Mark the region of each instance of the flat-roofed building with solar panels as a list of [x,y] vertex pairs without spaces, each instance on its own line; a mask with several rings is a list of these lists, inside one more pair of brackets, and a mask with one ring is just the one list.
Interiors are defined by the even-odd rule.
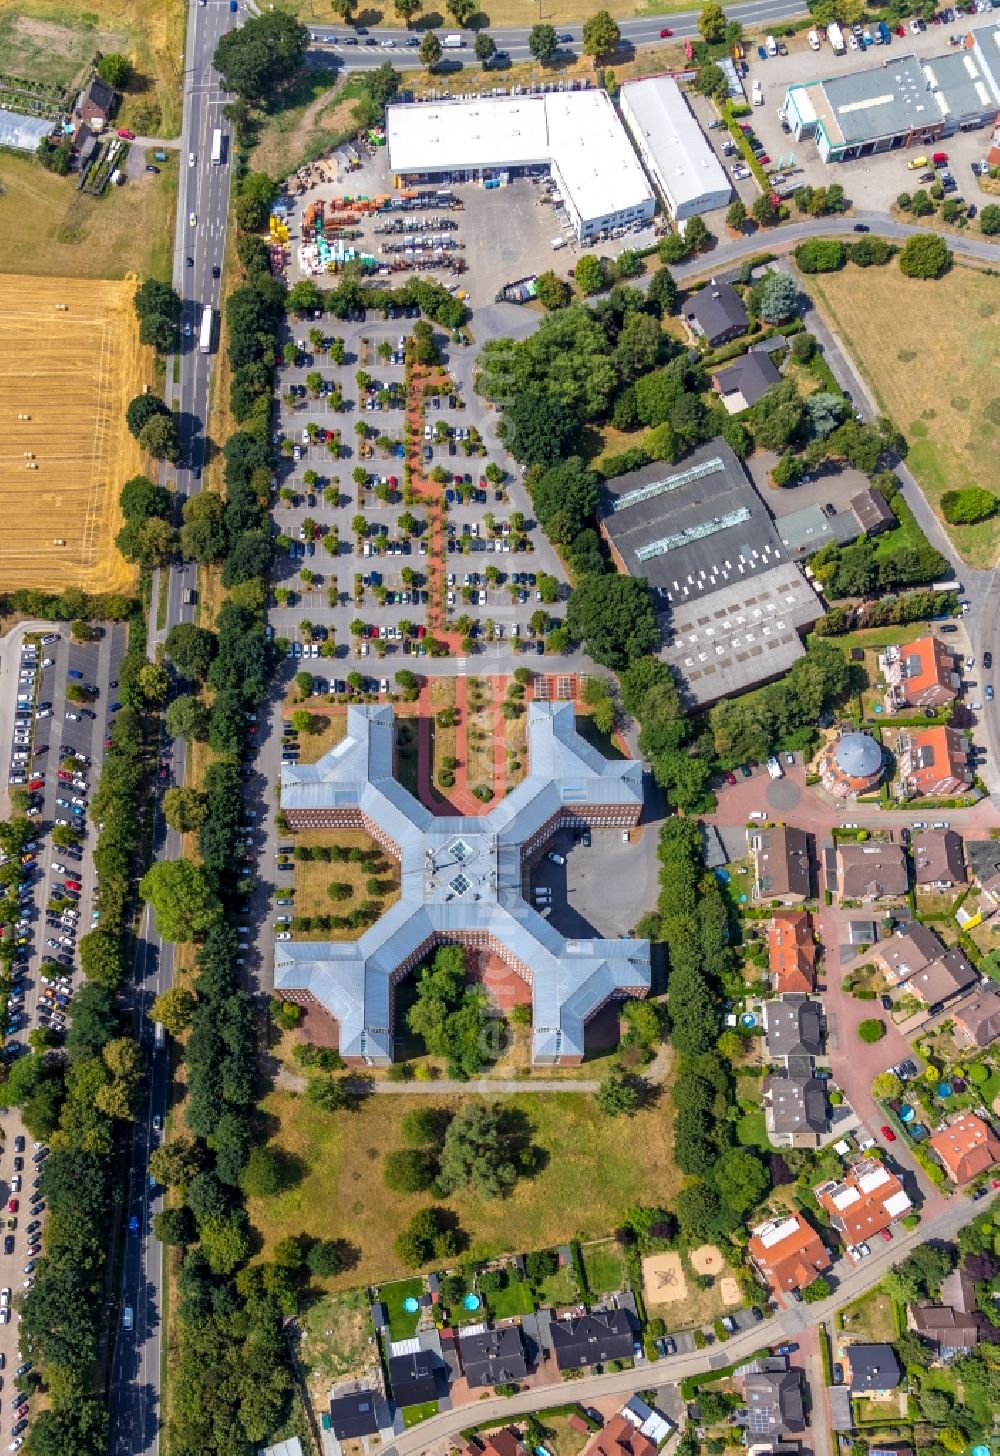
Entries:
[[965,36],[961,46],[926,60],[903,54],[886,57],[880,66],[827,79],[793,84],[787,90],[782,112],[797,140],[813,139],[823,162],[842,161],[913,145],[929,144],[958,130],[971,130],[993,123],[1000,108],[1000,27],[991,24]]
[[797,566],[791,562],[768,511],[730,447],[719,438],[689,454],[679,465],[655,464],[605,483],[599,523],[620,571],[648,580],[656,604],[666,617],[668,641],[662,656],[677,670],[690,702],[700,707],[781,676],[804,651],[799,635],[823,616],[821,603]]
[[346,737],[314,764],[282,765],[281,805],[290,829],[363,829],[400,864],[401,896],[369,930],[350,942],[278,942],[275,949],[275,992],[301,1005],[319,1004],[337,1025],[339,1052],[350,1065],[385,1065],[393,1060],[395,986],[438,945],[452,943],[493,955],[532,988],[532,1058],[537,1065],[573,1065],[583,1060],[587,1023],[611,1001],[646,996],[650,986],[650,949],[648,940],[567,939],[524,900],[525,866],[561,828],[635,826],[643,803],[642,764],[636,760],[609,761],[577,734],[572,703],[533,701],[528,709],[528,775],[489,814],[476,817],[437,817],[400,785],[394,774],[395,718],[391,706],[348,708]]

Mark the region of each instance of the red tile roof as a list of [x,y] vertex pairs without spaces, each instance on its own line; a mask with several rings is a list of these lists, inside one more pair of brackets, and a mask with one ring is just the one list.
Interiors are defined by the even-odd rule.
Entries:
[[928,1139],[929,1146],[934,1150],[949,1176],[957,1185],[963,1185],[1000,1161],[1000,1143],[984,1120],[973,1114],[966,1114],[957,1118],[943,1130]]
[[657,1446],[642,1434],[621,1412],[612,1418],[603,1428],[590,1448],[591,1456],[655,1456]]
[[815,988],[816,947],[813,937],[811,916],[805,911],[784,911],[775,913],[768,925],[768,941],[770,969],[774,978],[774,989],[780,993],[809,992]]
[[832,1263],[820,1237],[797,1211],[784,1218],[771,1220],[755,1228],[748,1244],[748,1254],[754,1266],[774,1292],[805,1288]]

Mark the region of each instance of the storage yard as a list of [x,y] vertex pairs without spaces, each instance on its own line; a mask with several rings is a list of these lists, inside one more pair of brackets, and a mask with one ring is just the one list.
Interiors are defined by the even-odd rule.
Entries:
[[141,451],[126,429],[125,406],[143,383],[137,324],[132,307],[135,284],[0,276],[0,395],[5,405],[0,456],[0,577],[6,587],[30,586],[54,591],[73,584],[92,592],[124,590],[133,582],[133,570],[112,547],[121,522],[117,497],[122,483],[141,469]]

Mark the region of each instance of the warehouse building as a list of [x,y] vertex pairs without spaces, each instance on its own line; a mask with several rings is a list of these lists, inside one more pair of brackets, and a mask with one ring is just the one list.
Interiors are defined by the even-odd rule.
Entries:
[[814,82],[796,83],[787,90],[782,113],[797,140],[814,139],[823,162],[843,161],[914,145],[926,145],[960,130],[971,130],[994,123],[1000,108],[1000,27],[992,26],[965,37],[965,43],[947,53],[922,61],[911,55],[892,56],[877,67]]
[[669,640],[662,656],[676,669],[692,705],[705,706],[725,696],[741,693],[783,675],[804,652],[800,636],[824,614],[815,592],[789,557],[764,504],[731,448],[718,438],[690,453],[679,466],[655,464],[606,482],[600,508],[600,525],[619,570],[648,580],[655,601],[667,617]]
[[580,242],[590,240],[607,231],[649,221],[655,213],[655,196],[608,96],[603,91],[591,90],[529,97],[495,97],[390,106],[387,111],[387,139],[390,171],[407,182],[508,180],[514,176],[549,168]]
[[672,218],[680,222],[692,216],[727,206],[732,196],[732,188],[728,176],[703,133],[676,81],[670,77],[657,77],[624,84],[620,94],[621,114],[635,142],[646,171],[663,200]]

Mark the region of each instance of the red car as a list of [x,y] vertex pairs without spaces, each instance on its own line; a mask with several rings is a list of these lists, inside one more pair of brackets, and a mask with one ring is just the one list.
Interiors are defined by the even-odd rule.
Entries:
[[8,1203],[8,1212],[15,1214],[18,1212],[19,1206],[18,1198],[11,1198]]
[[117,133],[119,137],[130,141],[135,139],[135,133],[127,128],[119,128]]
[[880,1229],[880,1235],[883,1240],[887,1242],[892,1241],[893,1236],[891,1231],[889,1228]]
[[34,778],[29,782],[28,787],[29,791],[32,791],[40,789],[44,787],[44,778]]
[[672,29],[668,28],[662,28],[659,33],[661,38],[667,38],[672,37],[673,33]]
[[724,776],[726,783],[732,786],[736,784],[736,777],[731,770],[724,771]]
[[905,28],[901,25],[897,25],[896,30],[897,36],[905,38],[906,34]]
[[887,1125],[882,1125],[880,1129],[881,1134],[887,1142],[893,1142],[896,1140],[896,1136],[892,1128]]
[[82,888],[81,883],[75,880],[67,879],[65,883],[66,888],[75,892],[79,892]]

